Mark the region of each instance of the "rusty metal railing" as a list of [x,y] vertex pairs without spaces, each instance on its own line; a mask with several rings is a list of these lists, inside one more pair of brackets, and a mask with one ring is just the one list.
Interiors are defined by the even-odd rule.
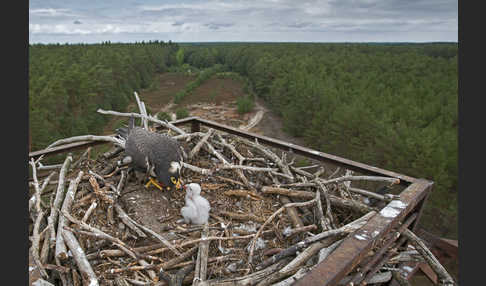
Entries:
[[[353,280],[359,282],[375,273],[387,259],[385,248],[400,246],[406,243],[403,237],[397,241],[398,235],[405,227],[415,230],[422,213],[425,202],[432,189],[434,183],[428,180],[415,178],[340,157],[269,137],[249,132],[197,117],[190,117],[170,122],[177,126],[191,124],[191,132],[200,131],[201,125],[252,140],[257,140],[261,143],[323,162],[329,163],[365,174],[392,177],[400,179],[400,184],[406,187],[400,194],[400,199],[392,201],[373,217],[361,228],[347,237],[330,255],[306,275],[297,281],[295,285],[336,285],[348,274],[359,265],[361,270],[359,277],[355,276]],[[42,155],[48,156],[71,151],[91,146],[109,143],[96,141],[94,142],[78,142],[32,152],[29,153],[29,158],[36,158]],[[382,250],[377,252],[374,256],[365,261],[364,259],[368,252],[376,246],[381,246]],[[394,285],[393,280],[389,285]]]

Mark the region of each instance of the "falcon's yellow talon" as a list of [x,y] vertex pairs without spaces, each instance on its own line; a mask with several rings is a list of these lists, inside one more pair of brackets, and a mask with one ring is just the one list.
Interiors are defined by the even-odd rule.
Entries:
[[163,188],[152,178],[151,177],[145,186],[146,187],[150,186],[150,184],[152,184],[160,190],[163,190]]

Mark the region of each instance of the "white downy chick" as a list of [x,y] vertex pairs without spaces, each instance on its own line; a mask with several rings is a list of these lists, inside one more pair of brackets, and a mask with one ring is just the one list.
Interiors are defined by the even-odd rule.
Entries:
[[196,183],[191,183],[185,186],[186,190],[185,202],[185,206],[181,210],[181,215],[183,216],[186,223],[190,223],[200,225],[207,223],[209,216],[210,205],[208,201],[200,195],[201,189],[200,185]]

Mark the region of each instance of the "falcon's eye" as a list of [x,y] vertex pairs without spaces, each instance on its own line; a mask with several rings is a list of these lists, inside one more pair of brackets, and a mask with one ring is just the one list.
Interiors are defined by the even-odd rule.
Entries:
[[170,177],[171,182],[175,185],[176,183],[177,185],[177,179],[174,177]]

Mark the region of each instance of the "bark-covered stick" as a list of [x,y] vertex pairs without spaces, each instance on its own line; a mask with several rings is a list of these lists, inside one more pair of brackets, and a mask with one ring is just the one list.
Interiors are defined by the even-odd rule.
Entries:
[[178,264],[190,257],[197,252],[198,248],[197,246],[190,249],[179,256],[176,257],[168,261],[161,264],[153,264],[141,266],[134,266],[121,268],[113,269],[108,270],[107,272],[111,274],[116,274],[121,273],[127,271],[153,270],[159,269],[159,270],[163,269],[163,270],[172,268],[173,266]]
[[308,225],[291,229],[287,231],[284,231],[284,236],[289,237],[291,237],[296,234],[310,231],[318,229],[318,227],[314,224],[310,225]]
[[51,210],[50,214],[47,221],[50,228],[49,244],[49,248],[55,247],[56,235],[56,225],[59,215],[59,211],[65,195],[65,177],[68,170],[69,166],[72,161],[72,156],[70,155],[66,157],[66,158],[60,171],[58,182],[58,185],[55,198]]
[[143,118],[142,116],[142,123],[145,130],[148,130],[147,114],[145,111],[144,105],[141,101],[137,93],[138,92],[134,92],[134,94],[140,113],[140,114],[144,116]]
[[32,158],[30,162],[32,169],[33,178],[35,191],[35,208],[37,213],[39,213],[42,211],[41,206],[41,192],[38,181],[37,176],[36,167],[33,158]]
[[[301,219],[298,213],[296,208],[289,208],[291,207],[285,209],[289,217],[292,222],[294,228],[299,228],[304,226],[304,224]],[[280,201],[282,204],[286,204],[291,203],[290,199],[288,197],[284,196],[280,196]]]
[[315,199],[316,201],[316,210],[315,214],[320,227],[320,232],[325,231],[331,228],[330,225],[327,224],[324,218],[324,217],[321,200],[319,191],[316,191]]
[[[68,213],[63,211],[62,215],[64,216],[70,221],[78,225],[82,228],[90,232],[95,236],[104,239],[111,241],[121,249],[127,252],[128,255],[135,259],[137,259],[139,255],[130,247],[125,243],[119,239],[112,236],[108,234],[77,219],[73,217]],[[65,230],[68,227],[64,227]]]
[[165,245],[173,252],[177,255],[181,255],[181,253],[166,239],[157,233],[147,227],[144,226],[140,224],[133,220],[130,221],[135,225],[147,233],[151,234],[151,235],[157,239]]
[[246,159],[245,157],[240,154],[232,144],[226,142],[226,140],[222,137],[220,133],[215,134],[218,138],[220,142],[217,142],[228,148],[238,159],[240,165],[242,165],[244,160]]
[[73,233],[65,229],[62,229],[61,232],[64,238],[65,243],[70,249],[76,263],[85,283],[83,285],[94,286],[99,285],[98,280],[90,264],[87,259],[85,254],[79,243]]
[[333,179],[323,180],[319,180],[324,184],[336,183],[340,182],[351,181],[366,181],[383,182],[387,182],[391,184],[391,185],[395,185],[400,183],[400,179],[396,178],[377,176],[344,176]]
[[97,206],[97,202],[95,201],[94,200],[88,209],[85,213],[81,221],[84,222],[86,222],[87,221],[89,217],[95,209]]
[[182,167],[190,170],[197,173],[204,175],[212,175],[213,171],[214,170],[202,168],[189,164],[185,162],[182,162]]
[[[78,160],[71,165],[69,169],[72,170],[77,167],[90,152],[92,148],[91,146],[86,149],[86,150],[78,159]],[[124,150],[120,147],[116,147],[119,149]]]
[[190,152],[188,155],[188,158],[191,159],[196,155],[204,144],[205,143],[206,143],[209,137],[213,134],[214,130],[215,129],[209,129],[209,130],[204,136],[195,146]]
[[[157,275],[154,270],[146,270],[147,273],[152,280],[154,280],[157,276]],[[150,265],[148,262],[142,259],[138,260],[138,261],[141,266],[145,266]]]
[[315,199],[309,201],[297,203],[290,203],[286,204],[276,211],[268,218],[267,219],[259,229],[258,231],[250,243],[249,250],[249,254],[248,261],[251,265],[252,262],[253,254],[257,238],[259,237],[263,230],[265,226],[269,223],[279,214],[286,208],[291,207],[296,207],[307,206],[315,203]]
[[270,150],[259,144],[246,139],[241,138],[237,139],[241,142],[245,143],[245,144],[255,148],[262,152],[264,155],[276,163],[278,167],[282,170],[283,173],[293,179],[294,178],[288,166],[289,165],[284,164],[282,160],[274,153],[270,151]]
[[334,228],[334,221],[331,210],[331,202],[329,192],[325,186],[318,180],[317,181],[318,186],[319,184],[320,189],[319,189],[315,192],[321,192],[325,199],[326,203],[326,216],[328,219],[330,224],[326,225],[330,228]]
[[114,143],[116,145],[124,148],[124,141],[115,137],[110,136],[88,135],[79,135],[81,136],[76,136],[68,138],[61,139],[56,141],[49,145],[46,149],[47,149],[60,145],[62,145],[75,142],[86,141],[101,141]]
[[309,259],[317,253],[323,248],[327,246],[327,244],[325,243],[319,242],[315,242],[308,247],[294,258],[291,262],[281,269],[280,268],[279,272],[284,273],[291,273],[298,269],[301,266]]
[[219,214],[223,216],[238,220],[245,221],[252,220],[252,221],[264,223],[265,219],[257,216],[252,213],[237,213],[226,211],[221,211]]
[[134,221],[128,216],[121,206],[117,203],[114,206],[119,218],[120,218],[125,225],[135,232],[138,236],[142,238],[146,238],[148,236],[136,226]]
[[306,247],[310,244],[317,241],[331,237],[332,242],[337,241],[334,237],[346,234],[354,231],[358,229],[364,225],[370,218],[377,213],[373,211],[353,221],[348,224],[337,229],[330,230],[323,232],[311,237],[305,239],[278,253],[267,259],[258,265],[255,269],[259,270],[270,265],[283,258],[288,256],[293,255],[299,250]]
[[199,284],[200,286],[204,285],[205,286],[229,286],[227,285],[241,286],[254,285],[263,279],[276,271],[282,267],[291,260],[287,258],[276,263],[266,268],[261,270],[244,276],[233,278],[215,279],[207,280]]
[[37,215],[37,217],[34,225],[33,234],[33,240],[31,248],[31,250],[34,262],[35,262],[39,269],[41,274],[44,278],[48,278],[48,275],[44,268],[40,258],[39,252],[40,238],[39,229],[40,223],[44,217],[44,212],[41,210]]
[[[359,202],[341,198],[330,194],[327,195],[331,204],[339,207],[348,209],[352,209],[360,213],[367,213],[374,210],[374,209],[364,204]],[[315,198],[315,193],[310,191],[304,191],[292,190],[280,187],[272,187],[266,186],[261,189],[262,193],[269,194],[275,194],[284,195],[290,197],[306,199],[311,199]],[[309,183],[309,186],[318,186],[318,183]]]
[[[62,261],[68,258],[67,250],[64,241],[62,234],[62,229],[66,223],[66,219],[63,215],[59,218],[58,227],[56,241],[55,253],[55,257]],[[70,182],[68,189],[66,193],[64,201],[62,206],[61,211],[66,212],[70,212],[71,206],[74,200],[75,194],[77,190],[77,187],[84,173],[83,171],[79,171],[78,175],[75,179]]]
[[186,134],[186,132],[179,128],[168,122],[157,119],[154,117],[149,115],[149,116],[142,115],[138,113],[125,113],[113,111],[107,111],[102,109],[98,109],[97,112],[102,114],[106,114],[118,116],[127,117],[145,118],[149,121],[159,124],[176,132],[179,134],[184,135]]
[[199,244],[198,253],[195,268],[194,281],[196,282],[192,284],[198,285],[199,282],[204,281],[206,280],[209,245],[209,241],[205,240],[204,239],[208,237],[208,225],[206,224],[205,223],[203,231],[201,233],[201,239],[203,240]]

